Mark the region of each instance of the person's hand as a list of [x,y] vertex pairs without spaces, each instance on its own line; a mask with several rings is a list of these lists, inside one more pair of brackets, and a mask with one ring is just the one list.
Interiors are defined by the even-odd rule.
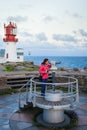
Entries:
[[51,62],[49,61],[50,66],[51,64]]

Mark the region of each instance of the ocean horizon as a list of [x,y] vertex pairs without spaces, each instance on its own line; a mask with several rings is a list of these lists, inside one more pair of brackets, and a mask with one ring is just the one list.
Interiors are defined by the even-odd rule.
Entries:
[[27,61],[34,62],[34,64],[39,65],[41,64],[44,58],[47,58],[51,61],[62,62],[56,66],[58,67],[73,68],[78,68],[83,69],[81,68],[87,67],[87,56],[34,56],[28,55],[30,56],[24,56],[24,61]]

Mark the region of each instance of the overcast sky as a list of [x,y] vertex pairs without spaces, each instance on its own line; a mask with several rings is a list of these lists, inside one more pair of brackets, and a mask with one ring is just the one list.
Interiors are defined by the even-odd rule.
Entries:
[[18,28],[17,36],[19,40],[18,44],[17,42],[17,47],[23,47],[24,49],[25,54],[26,56],[30,50],[32,56],[33,55],[48,55],[55,56],[53,55],[60,56],[87,56],[87,0],[0,0],[0,48],[4,48],[5,47],[5,43],[3,41],[4,31],[3,24],[5,23],[6,25],[11,21],[17,24],[17,30]]

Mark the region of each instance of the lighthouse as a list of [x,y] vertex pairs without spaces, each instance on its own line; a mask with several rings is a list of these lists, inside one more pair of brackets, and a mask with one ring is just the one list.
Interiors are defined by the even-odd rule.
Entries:
[[18,38],[16,38],[17,32],[17,28],[16,24],[15,24],[11,22],[6,26],[4,23],[4,32],[5,38],[3,40],[6,44],[6,50],[5,54],[6,62],[16,62],[17,61],[17,57],[16,44],[18,42]]

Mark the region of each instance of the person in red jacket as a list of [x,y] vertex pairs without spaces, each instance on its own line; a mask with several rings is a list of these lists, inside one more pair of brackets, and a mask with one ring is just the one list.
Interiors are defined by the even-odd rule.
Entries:
[[[41,64],[39,70],[39,72],[41,76],[41,81],[42,83],[46,83],[48,78],[50,67],[51,69],[51,64],[50,64],[48,59],[46,57]],[[42,84],[41,87],[41,95],[45,95],[45,92],[46,84]]]

